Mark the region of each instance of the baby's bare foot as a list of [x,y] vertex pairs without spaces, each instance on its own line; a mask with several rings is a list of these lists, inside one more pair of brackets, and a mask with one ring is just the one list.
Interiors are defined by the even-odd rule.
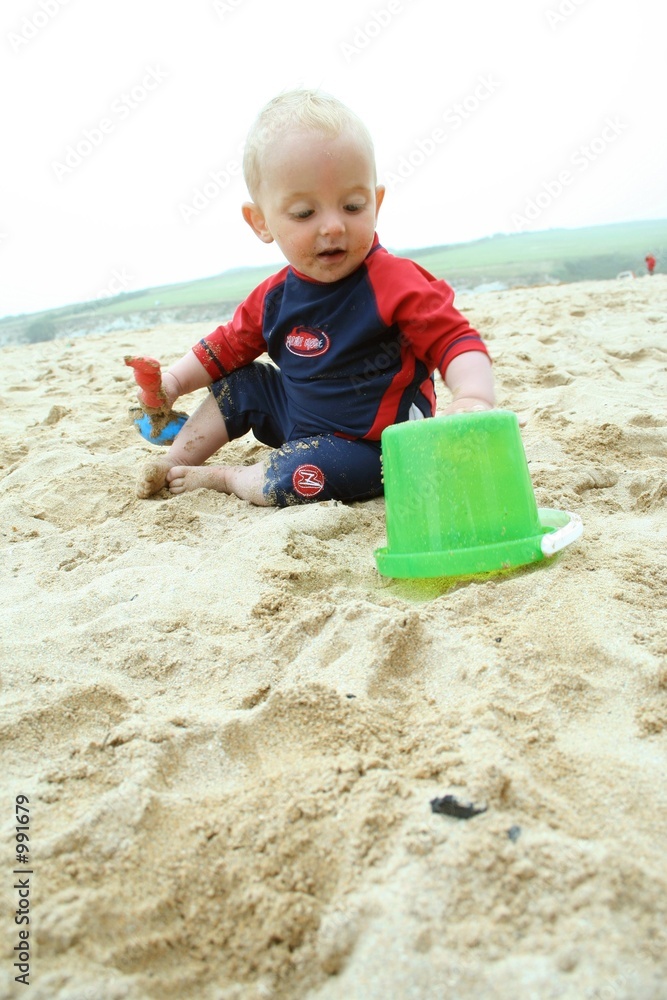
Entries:
[[166,458],[153,460],[145,465],[137,483],[136,491],[137,497],[142,499],[147,498],[158,492],[167,484],[167,476],[171,466],[169,462]]
[[222,466],[175,466],[167,472],[166,478],[168,487],[173,494],[177,494],[201,488],[210,489],[220,492],[231,493],[227,480],[228,467]]

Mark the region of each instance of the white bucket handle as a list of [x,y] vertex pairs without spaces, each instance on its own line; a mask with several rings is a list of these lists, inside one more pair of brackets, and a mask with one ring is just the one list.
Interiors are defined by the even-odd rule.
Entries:
[[557,552],[576,540],[583,534],[583,525],[581,519],[577,514],[567,511],[561,512],[570,518],[565,525],[558,527],[555,531],[544,534],[541,540],[541,546],[542,552],[545,557],[553,556]]

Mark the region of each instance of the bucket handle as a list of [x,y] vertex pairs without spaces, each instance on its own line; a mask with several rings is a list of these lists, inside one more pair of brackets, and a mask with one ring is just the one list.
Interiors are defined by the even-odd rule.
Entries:
[[563,511],[562,514],[566,514],[569,519],[567,523],[553,531],[543,535],[541,541],[542,554],[546,557],[552,556],[557,552],[576,540],[583,534],[583,525],[581,519],[577,514],[567,511]]

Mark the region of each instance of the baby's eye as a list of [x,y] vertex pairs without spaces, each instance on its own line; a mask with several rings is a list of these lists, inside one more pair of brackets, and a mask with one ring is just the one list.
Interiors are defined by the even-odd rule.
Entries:
[[352,203],[344,206],[345,210],[352,213],[361,211],[364,206],[360,204]]
[[309,217],[313,214],[313,210],[309,209],[291,213],[293,218],[300,219],[305,219]]

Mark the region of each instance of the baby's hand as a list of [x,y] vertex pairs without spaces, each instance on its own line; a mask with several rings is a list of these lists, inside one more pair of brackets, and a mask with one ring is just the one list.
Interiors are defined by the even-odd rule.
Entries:
[[486,400],[477,397],[469,396],[467,397],[463,396],[453,401],[444,409],[444,414],[449,414],[484,411],[493,409],[493,406]]
[[168,371],[163,373],[162,378],[162,388],[166,396],[169,406],[173,408],[174,403],[182,393],[180,384],[175,376]]
[[[161,394],[165,399],[165,404],[169,409],[173,408],[173,404],[180,394],[178,382],[167,372],[162,375],[161,388]],[[137,393],[137,398],[143,406],[150,406],[151,404],[143,389],[138,388]]]

